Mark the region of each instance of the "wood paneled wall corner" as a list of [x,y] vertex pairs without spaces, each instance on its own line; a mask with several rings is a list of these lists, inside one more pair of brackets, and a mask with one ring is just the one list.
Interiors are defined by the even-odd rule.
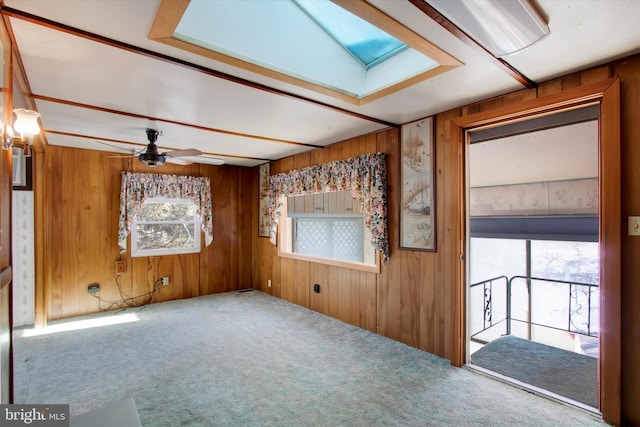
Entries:
[[[448,266],[442,271],[450,271],[451,262],[440,248],[445,246],[444,240],[439,244],[439,252],[434,253],[400,250],[398,236],[399,128],[390,128],[377,133],[369,134],[274,162],[271,168],[272,174],[369,153],[382,152],[387,154],[388,206],[390,262],[381,264],[381,274],[363,273],[344,268],[332,267],[278,257],[277,249],[260,237],[256,243],[254,280],[258,288],[287,300],[444,357],[449,352],[446,348],[447,329],[451,323],[449,293],[437,266]],[[445,186],[450,174],[448,164],[440,154],[447,151],[443,137],[437,137],[436,144],[438,179],[438,213],[443,219],[438,224],[438,232],[444,237],[450,225],[446,215],[446,203],[441,202],[447,193]],[[320,284],[321,292],[316,295],[312,289],[315,283]],[[266,288],[266,281],[270,277],[272,281],[272,289]]]
[[615,62],[612,66],[612,74],[620,79],[621,101],[621,179],[622,251],[621,257],[622,297],[621,315],[622,353],[621,367],[622,371],[621,416],[623,425],[635,426],[640,424],[640,352],[640,288],[638,284],[640,280],[640,266],[637,261],[640,257],[640,238],[627,235],[627,217],[640,215],[640,170],[637,166],[640,162],[640,122],[638,118],[640,114],[640,54]]
[[[44,267],[44,297],[47,307],[38,315],[50,320],[97,312],[110,304],[98,305],[98,301],[88,294],[87,287],[90,283],[100,283],[100,297],[107,302],[122,298],[116,285],[114,262],[120,255],[117,243],[121,173],[125,168],[131,171],[200,176],[207,176],[211,179],[214,225],[214,242],[199,254],[193,254],[159,257],[131,258],[129,251],[121,256],[127,265],[127,271],[119,276],[119,287],[125,297],[143,295],[151,291],[161,276],[170,276],[170,286],[161,287],[152,302],[159,302],[251,287],[251,217],[245,213],[250,195],[242,186],[251,181],[251,174],[241,167],[198,165],[181,166],[168,164],[159,169],[151,169],[135,161],[108,158],[109,153],[48,145],[42,162],[36,162],[36,177],[44,177],[42,188],[36,187],[36,200],[43,198],[35,217],[42,215],[44,224],[43,249],[46,260]],[[144,302],[147,298],[139,298],[137,302]]]
[[[620,77],[622,94],[622,133],[621,142],[622,164],[622,216],[640,215],[640,169],[635,166],[640,162],[640,128],[637,118],[640,107],[640,54],[619,61],[541,83],[536,90],[526,89],[441,113],[436,115],[437,215],[438,250],[434,253],[420,253],[398,249],[397,231],[398,129],[390,129],[375,134],[377,151],[388,153],[389,216],[391,261],[383,265],[375,283],[376,316],[375,329],[379,334],[398,340],[451,360],[462,358],[462,349],[455,341],[464,322],[464,314],[459,309],[463,291],[464,265],[459,258],[464,242],[464,191],[460,173],[464,170],[463,147],[451,145],[451,121],[474,113],[489,112],[493,109],[514,106],[571,89],[605,81],[614,76]],[[640,255],[640,241],[622,234],[622,327],[623,343],[622,366],[622,422],[631,425],[640,425],[640,407],[636,404],[640,398],[640,312],[640,287],[633,286],[640,274],[640,266],[636,261]],[[357,280],[333,267],[325,268],[313,266],[310,270],[310,286],[317,280],[326,280],[327,295],[311,295],[310,308],[354,324],[355,307],[346,318],[345,301],[353,308],[351,294],[339,293],[337,289]],[[294,168],[344,158],[361,151],[361,144],[371,147],[369,140],[354,138],[325,148],[311,151],[308,155],[283,159],[272,164],[272,173],[286,172]],[[268,292],[279,297],[280,276],[291,274],[296,262],[281,262],[276,250],[265,238],[256,243],[254,280],[259,276],[259,289],[266,289],[266,278],[271,276],[273,287]],[[364,288],[371,286],[369,278]],[[292,285],[287,277],[287,288]]]

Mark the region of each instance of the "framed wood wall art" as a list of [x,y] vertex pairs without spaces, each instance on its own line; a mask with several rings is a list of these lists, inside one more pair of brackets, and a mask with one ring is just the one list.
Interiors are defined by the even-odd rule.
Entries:
[[435,182],[434,170],[435,166],[434,135],[433,116],[402,125],[400,143],[400,208],[399,216],[400,232],[400,249],[406,249],[432,251],[436,251]]
[[270,175],[270,163],[266,163],[259,166],[259,228],[259,237],[269,237],[270,233],[269,199]]

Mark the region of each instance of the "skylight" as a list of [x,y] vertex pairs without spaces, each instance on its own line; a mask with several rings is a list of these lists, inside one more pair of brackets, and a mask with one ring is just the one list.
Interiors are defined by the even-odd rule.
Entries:
[[403,50],[409,48],[406,44],[337,5],[329,1],[305,0],[292,0],[320,26],[345,49],[357,59],[364,67],[368,69],[388,59]]
[[150,39],[205,56],[220,62],[357,105],[370,102],[462,65],[458,60],[365,1],[329,0],[221,0],[213,1],[162,0],[149,35]]

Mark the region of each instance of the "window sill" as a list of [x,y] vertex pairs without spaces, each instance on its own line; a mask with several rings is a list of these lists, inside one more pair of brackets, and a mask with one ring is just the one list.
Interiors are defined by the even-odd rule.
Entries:
[[343,261],[334,259],[309,256],[280,251],[279,252],[279,256],[281,257],[304,261],[327,265],[362,271],[379,274],[380,270],[379,254],[376,252],[376,264],[370,264],[347,261]]

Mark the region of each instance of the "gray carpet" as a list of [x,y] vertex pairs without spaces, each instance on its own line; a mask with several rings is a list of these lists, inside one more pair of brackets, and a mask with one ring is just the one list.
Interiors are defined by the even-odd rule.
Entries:
[[[542,398],[468,370],[451,367],[446,360],[257,291],[241,293],[235,292],[151,305],[141,309],[130,309],[116,316],[136,314],[138,321],[110,326],[15,339],[15,403],[70,403],[73,415],[133,397],[144,426],[443,426],[593,426],[604,424],[591,414]],[[114,316],[113,312],[89,318]]]
[[533,385],[597,408],[597,359],[554,347],[522,339],[512,336],[504,336],[493,341],[474,353],[471,357],[472,363],[482,367],[528,384]]

